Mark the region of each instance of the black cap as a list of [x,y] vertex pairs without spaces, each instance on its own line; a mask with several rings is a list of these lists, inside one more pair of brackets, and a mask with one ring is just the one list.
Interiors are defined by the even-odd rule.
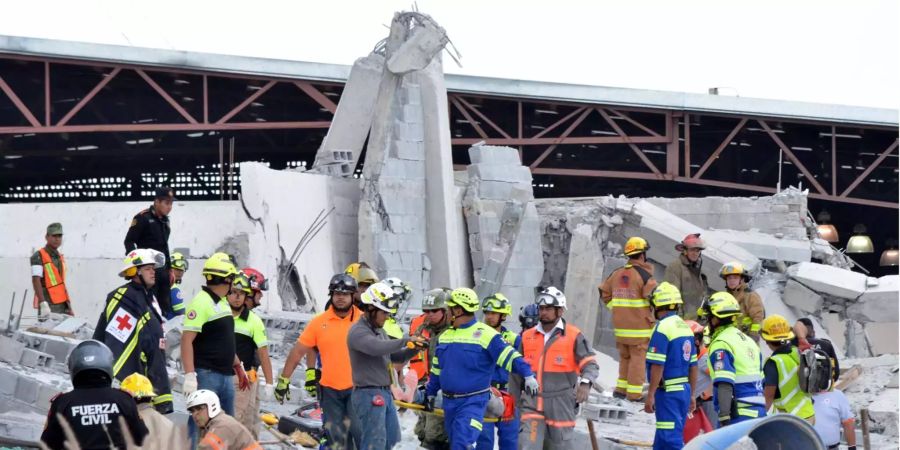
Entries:
[[176,200],[173,188],[168,187],[164,186],[156,189],[155,194],[155,199],[168,199],[174,201]]

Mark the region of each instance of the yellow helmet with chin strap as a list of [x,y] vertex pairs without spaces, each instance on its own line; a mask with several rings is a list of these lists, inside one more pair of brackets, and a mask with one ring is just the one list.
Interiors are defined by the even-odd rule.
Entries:
[[509,315],[512,313],[512,307],[510,302],[503,294],[498,292],[485,298],[482,304],[482,310],[485,312],[494,312],[502,314]]
[[632,256],[637,255],[641,253],[645,253],[650,247],[647,241],[640,237],[632,237],[627,240],[625,244],[623,253],[627,256]]
[[727,292],[721,291],[712,294],[701,306],[697,311],[700,318],[705,318],[711,315],[721,319],[735,316],[741,313],[740,305],[733,295]]
[[777,314],[766,316],[762,324],[761,335],[765,341],[777,342],[790,340],[794,338],[795,336],[790,325],[784,317]]
[[447,302],[448,307],[458,306],[470,313],[473,313],[479,310],[481,301],[480,303],[476,292],[469,288],[461,287],[454,289],[451,293],[451,297]]
[[209,257],[204,264],[202,271],[202,273],[208,282],[214,277],[217,277],[225,279],[230,279],[239,273],[230,256],[223,252],[218,252]]
[[676,307],[683,304],[682,296],[678,288],[674,285],[668,282],[662,282],[654,288],[650,295],[650,301],[655,309],[671,309],[665,307]]

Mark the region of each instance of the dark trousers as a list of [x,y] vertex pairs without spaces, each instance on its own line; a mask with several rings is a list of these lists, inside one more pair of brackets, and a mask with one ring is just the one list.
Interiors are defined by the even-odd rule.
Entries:
[[327,443],[325,448],[336,450],[352,450],[354,446],[351,430],[355,427],[351,417],[351,406],[350,402],[352,389],[336,390],[321,385],[320,390],[320,404],[323,415],[323,427],[325,431]]
[[154,289],[156,298],[162,311],[164,317],[169,317],[173,314],[170,297],[171,283],[169,271],[166,267],[155,270],[155,282]]

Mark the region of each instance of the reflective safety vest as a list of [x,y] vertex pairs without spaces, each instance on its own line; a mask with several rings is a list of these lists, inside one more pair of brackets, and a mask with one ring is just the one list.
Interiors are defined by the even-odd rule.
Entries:
[[[415,370],[418,376],[419,380],[426,378],[428,373],[428,348],[423,348],[412,358],[409,360],[409,368]],[[425,314],[423,314],[414,318],[411,322],[410,329],[410,335],[418,334],[425,338],[430,339],[430,332],[424,325]]]
[[775,361],[778,374],[778,388],[780,396],[773,402],[778,411],[798,416],[803,419],[807,419],[815,415],[813,404],[809,394],[800,388],[799,370],[800,366],[800,353],[794,346],[789,354],[774,354],[769,358]]
[[387,336],[393,339],[402,339],[404,334],[402,328],[399,326],[394,318],[388,317],[384,323],[382,327]]
[[[755,342],[733,325],[729,325],[714,332],[709,349],[709,358],[710,375],[714,382],[728,382],[734,385],[734,396],[737,401],[754,405],[765,405],[762,387],[763,375],[761,365],[761,359],[759,347]],[[719,350],[727,352],[733,359],[733,364],[720,357]]]
[[44,273],[43,280],[49,296],[49,301],[53,304],[59,304],[67,302],[69,298],[65,285],[65,277],[67,269],[64,257],[61,253],[58,253],[60,261],[61,268],[56,267],[53,263],[50,255],[44,247],[39,250]]
[[553,336],[548,340],[549,346],[545,348],[544,335],[538,331],[536,327],[525,331],[522,336],[522,347],[525,360],[536,375],[540,388],[540,393],[537,397],[537,411],[543,411],[543,393],[557,391],[561,388],[571,389],[574,384],[566,382],[567,386],[553,386],[544,379],[550,378],[559,382],[566,378],[558,375],[567,374],[580,374],[583,367],[596,359],[593,354],[576,361],[575,345],[577,337],[581,335],[581,331],[573,325],[566,323],[562,333],[553,330]]

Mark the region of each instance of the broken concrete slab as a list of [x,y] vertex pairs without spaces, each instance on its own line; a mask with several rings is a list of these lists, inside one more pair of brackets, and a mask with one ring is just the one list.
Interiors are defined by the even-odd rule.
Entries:
[[900,394],[900,390],[896,389],[885,389],[868,407],[870,419],[874,423],[870,428],[874,431],[896,438],[898,435],[898,422],[897,399]]
[[900,275],[889,275],[877,279],[869,278],[869,281],[875,280],[874,286],[870,286],[860,295],[856,301],[848,306],[846,313],[848,317],[865,322],[878,322],[897,323],[900,319],[900,301],[898,301],[898,288],[900,288]]
[[836,313],[826,313],[823,314],[822,325],[826,333],[829,337],[839,358],[845,356],[846,340],[846,325],[840,315]]
[[856,321],[849,318],[846,322],[847,354],[847,358],[868,358],[872,355],[869,343],[863,325]]
[[21,360],[23,351],[25,350],[25,344],[9,337],[0,335],[0,361],[5,361],[11,363],[17,363]]
[[709,230],[703,233],[703,238],[707,243],[713,235],[719,240],[736,244],[745,249],[760,259],[789,262],[809,262],[812,254],[809,240],[803,239],[780,238],[773,235],[754,231],[716,230]]
[[823,303],[823,299],[821,295],[807,288],[795,280],[789,279],[785,285],[784,291],[782,295],[782,299],[785,304],[805,313],[816,313],[820,311]]
[[53,328],[53,331],[61,333],[74,333],[77,331],[87,323],[85,319],[80,317],[70,317],[65,320]]
[[898,323],[885,322],[877,323],[867,323],[863,325],[866,337],[871,353],[876,356],[884,354],[896,354],[900,353],[900,346],[898,346]]
[[817,292],[851,300],[857,298],[866,291],[867,277],[863,274],[844,269],[811,262],[803,262],[789,266],[786,274],[791,278],[796,280],[805,286]]
[[599,243],[596,238],[594,228],[587,224],[580,224],[573,229],[568,254],[568,262],[564,287],[565,294],[569,300],[566,314],[567,320],[584,332],[590,343],[597,322],[600,303],[597,299],[597,281],[602,273],[604,265]]

